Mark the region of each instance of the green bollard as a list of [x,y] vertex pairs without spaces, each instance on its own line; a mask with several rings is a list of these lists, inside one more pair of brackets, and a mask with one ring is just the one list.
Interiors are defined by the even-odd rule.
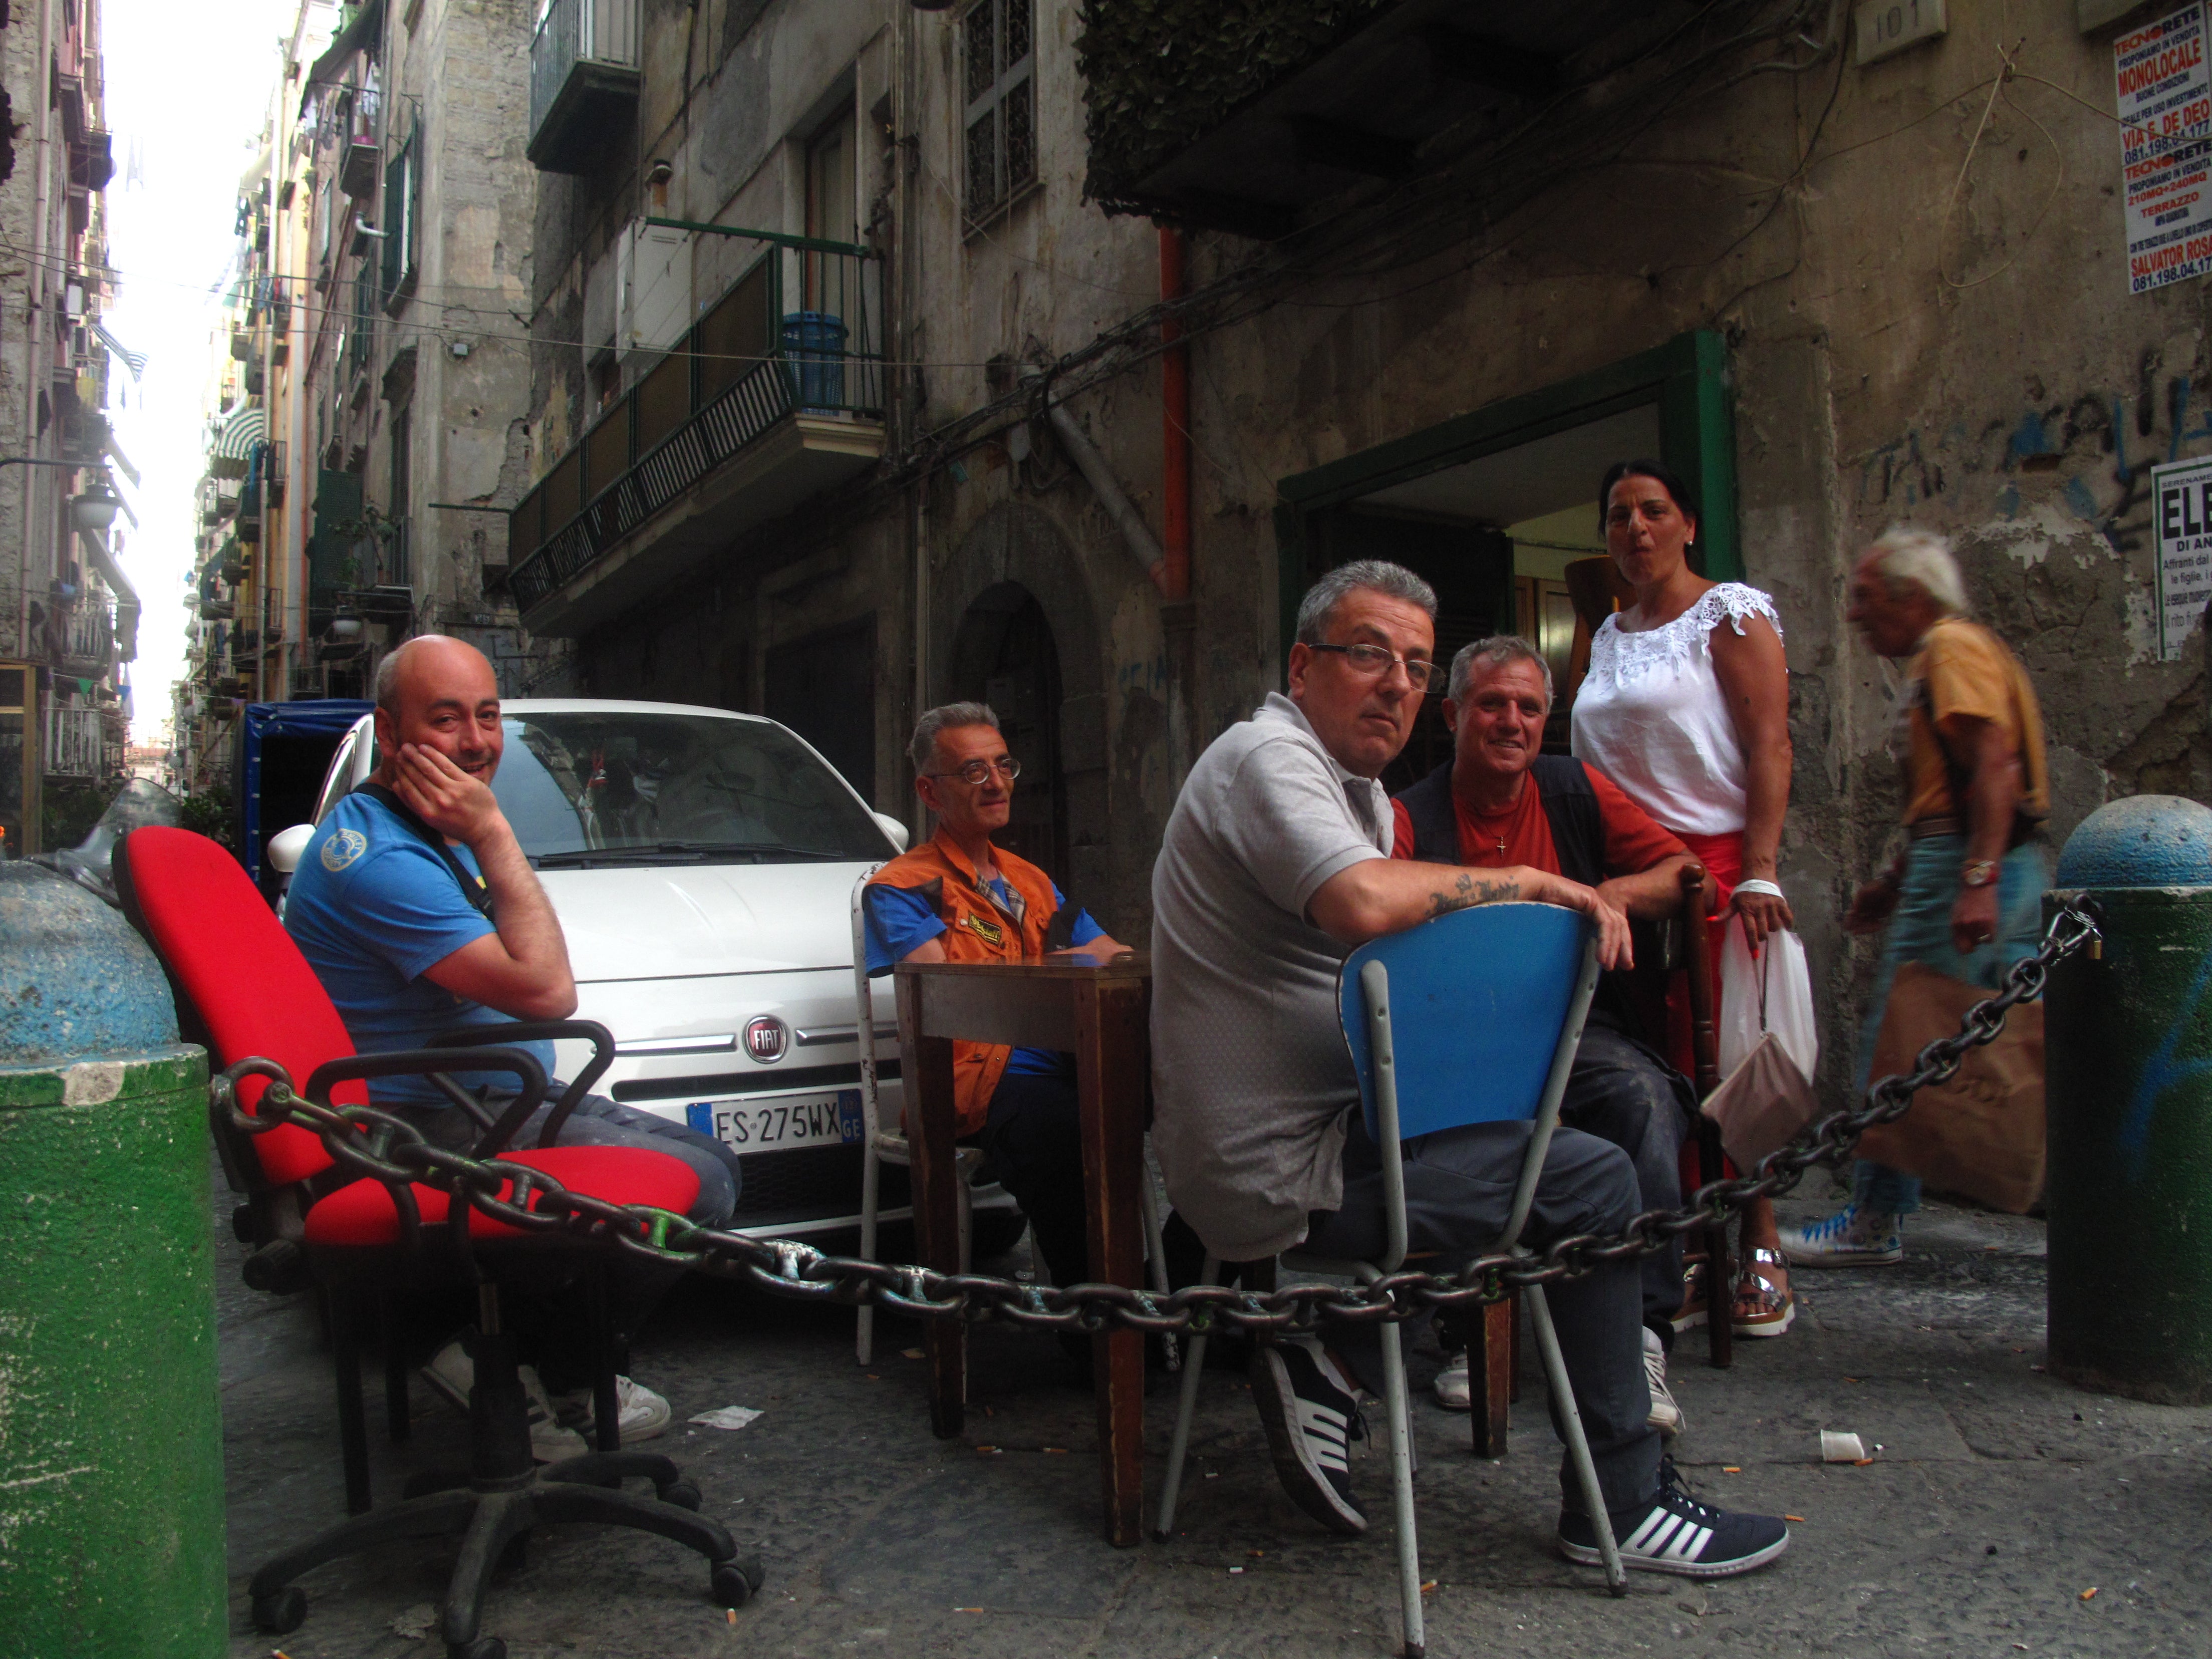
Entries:
[[2104,940],[2096,957],[2082,951],[2052,970],[2046,994],[2048,1288],[2049,1371],[2083,1387],[2172,1405],[2212,1402],[2212,810],[2178,797],[2142,796],[2108,804],[2083,822],[2063,848],[2056,878],[2060,890],[2086,890],[2098,911]]
[[216,1362],[204,1051],[177,1044],[173,1009],[158,963],[119,915],[67,880],[33,866],[0,863],[0,1654],[30,1659],[217,1659],[228,1651],[222,1442]]

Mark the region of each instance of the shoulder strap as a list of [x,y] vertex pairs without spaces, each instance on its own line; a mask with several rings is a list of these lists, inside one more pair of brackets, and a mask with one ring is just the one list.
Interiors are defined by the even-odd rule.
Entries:
[[383,785],[370,781],[357,787],[357,793],[368,794],[388,808],[407,828],[437,854],[453,876],[463,894],[472,907],[489,920],[492,918],[492,899],[483,878],[463,866],[443,836],[428,824],[393,792]]
[[1603,864],[1603,826],[1596,794],[1583,763],[1570,757],[1538,755],[1531,762],[1530,773],[1548,823],[1563,877],[1593,888],[1605,880]]
[[1414,857],[1425,861],[1455,865],[1460,861],[1457,826],[1450,786],[1452,764],[1449,760],[1395,798],[1406,807],[1414,831]]

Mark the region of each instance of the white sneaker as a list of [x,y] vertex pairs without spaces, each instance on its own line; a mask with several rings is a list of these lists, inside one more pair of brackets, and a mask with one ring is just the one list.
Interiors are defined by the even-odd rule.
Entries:
[[[666,1429],[672,1419],[672,1407],[663,1396],[623,1376],[616,1376],[619,1437],[623,1446],[657,1437]],[[592,1437],[596,1425],[592,1391],[586,1389],[562,1394],[553,1400],[562,1422],[585,1437]]]
[[[517,1367],[526,1395],[533,1459],[542,1463],[582,1455],[589,1449],[584,1437],[571,1427],[564,1425],[534,1368],[526,1365]],[[474,1378],[473,1361],[458,1337],[441,1348],[417,1374],[459,1411],[468,1412]],[[662,1401],[662,1427],[666,1424],[666,1406]]]
[[1902,1261],[1901,1217],[1861,1210],[1856,1201],[1826,1219],[1780,1231],[1781,1252],[1792,1266],[1819,1267],[1892,1264]]
[[1683,1415],[1666,1382],[1667,1355],[1656,1333],[1647,1327],[1642,1328],[1643,1358],[1651,1402],[1648,1423],[1668,1439],[1680,1435],[1683,1426]]
[[562,1423],[535,1369],[526,1365],[517,1367],[528,1405],[528,1416],[532,1455],[537,1462],[549,1463],[583,1455],[589,1448],[583,1436]]
[[1435,1377],[1432,1387],[1437,1401],[1445,1409],[1456,1412],[1471,1411],[1471,1379],[1469,1351],[1463,1350],[1449,1358],[1445,1366]]

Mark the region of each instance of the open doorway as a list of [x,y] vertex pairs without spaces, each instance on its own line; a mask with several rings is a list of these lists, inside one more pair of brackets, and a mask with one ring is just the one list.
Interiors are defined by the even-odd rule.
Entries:
[[[1437,660],[1445,664],[1462,646],[1488,633],[1518,633],[1543,653],[1559,687],[1545,747],[1565,753],[1568,727],[1567,674],[1578,635],[1575,589],[1583,595],[1582,632],[1611,605],[1613,584],[1605,561],[1597,486],[1609,465],[1630,458],[1656,458],[1686,477],[1700,495],[1702,573],[1723,580],[1737,576],[1732,434],[1719,337],[1699,332],[1594,374],[1475,413],[1281,482],[1277,525],[1282,562],[1282,652],[1286,660],[1298,597],[1325,570],[1358,557],[1387,557],[1421,574],[1438,592]],[[1437,697],[1425,703],[1407,747],[1382,781],[1395,793],[1450,757]]]
[[955,699],[984,701],[997,714],[1008,752],[1022,764],[1009,825],[997,843],[1046,871],[1063,892],[1069,890],[1067,788],[1059,740],[1063,695],[1057,646],[1049,621],[1036,597],[1018,584],[1002,581],[977,597],[963,618],[954,640],[951,680]]

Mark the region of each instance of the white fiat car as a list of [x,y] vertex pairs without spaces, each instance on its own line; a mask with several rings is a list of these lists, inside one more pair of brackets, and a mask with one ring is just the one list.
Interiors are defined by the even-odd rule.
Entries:
[[[859,1228],[863,1142],[849,905],[859,877],[905,847],[905,826],[876,812],[811,745],[775,720],[702,707],[588,699],[528,699],[504,703],[505,750],[493,788],[562,921],[580,997],[576,1018],[597,1021],[615,1035],[618,1055],[596,1091],[720,1138],[740,1153],[744,1175],[735,1228],[836,1248]],[[340,744],[316,803],[317,823],[377,765],[372,716],[364,716]],[[893,990],[888,976],[874,983],[874,1016],[884,1123],[896,1125],[902,1100]],[[975,1190],[976,1253],[1011,1245],[1023,1224],[1011,1198],[994,1185]],[[905,1170],[883,1170],[880,1218],[890,1224],[910,1218]],[[288,873],[313,835],[301,825],[271,842],[271,860]],[[560,1074],[572,1078],[590,1058],[588,1044],[562,1043],[556,1051]]]

